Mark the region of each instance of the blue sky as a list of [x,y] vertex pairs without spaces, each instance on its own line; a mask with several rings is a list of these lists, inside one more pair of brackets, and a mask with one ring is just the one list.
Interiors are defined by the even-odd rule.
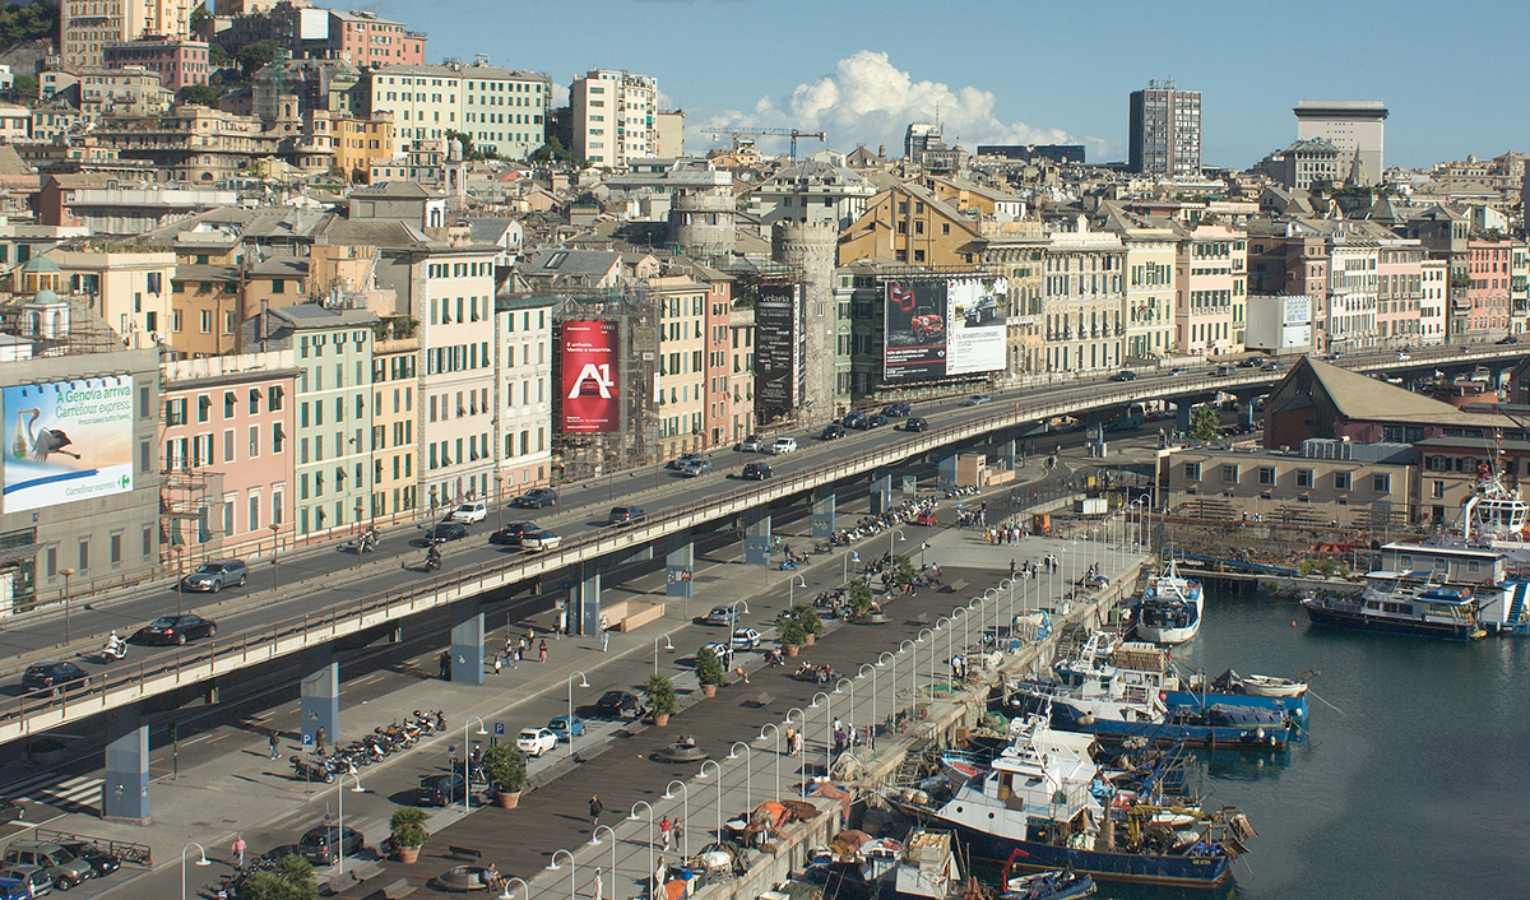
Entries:
[[1203,92],[1203,163],[1245,167],[1296,138],[1292,107],[1301,99],[1382,100],[1388,107],[1386,163],[1409,166],[1530,149],[1524,61],[1530,37],[1530,3],[1343,0],[1260,3],[961,0],[917,4],[883,0],[588,0],[567,4],[510,0],[374,0],[360,5],[429,33],[429,61],[487,54],[496,65],[546,72],[562,87],[593,66],[656,76],[662,93],[688,113],[687,152],[700,153],[717,144],[701,133],[708,127],[789,127],[828,132],[830,145],[847,152],[860,142],[898,154],[907,122],[942,118],[948,138],[970,149],[981,141],[1083,142],[1092,162],[1125,158],[1129,94],[1154,78],[1174,78],[1180,88]]

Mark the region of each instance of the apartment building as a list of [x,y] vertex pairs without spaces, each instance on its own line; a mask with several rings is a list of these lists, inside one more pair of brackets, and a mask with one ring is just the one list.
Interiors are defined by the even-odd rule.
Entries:
[[1200,171],[1201,141],[1201,92],[1178,90],[1173,79],[1151,80],[1147,89],[1134,92],[1130,94],[1129,145],[1129,163],[1131,171],[1158,176],[1198,175]]
[[1377,275],[1377,310],[1376,323],[1379,337],[1383,345],[1388,347],[1417,345],[1423,339],[1421,309],[1424,297],[1423,266],[1427,251],[1417,241],[1399,240],[1381,240],[1378,252]]
[[61,0],[59,7],[59,48],[63,63],[71,67],[100,66],[105,63],[105,47],[110,44],[136,40],[145,35],[161,35],[175,39],[190,38],[190,21],[192,13],[203,4],[203,0],[77,0]]
[[1384,176],[1384,124],[1389,112],[1381,101],[1315,101],[1303,100],[1292,110],[1298,121],[1298,141],[1321,139],[1330,142],[1338,151],[1339,179],[1344,180],[1353,177],[1358,185],[1367,186],[1380,183]]
[[654,446],[660,459],[670,459],[684,452],[703,449],[711,444],[704,422],[706,416],[708,367],[706,361],[709,285],[686,275],[664,275],[647,279],[644,286],[659,307],[659,350],[660,378],[655,389],[658,411],[658,438]]
[[1044,284],[1043,263],[1047,242],[1039,222],[1030,221],[1021,223],[1008,223],[1001,229],[985,229],[988,241],[984,251],[985,268],[1008,281],[1008,307],[1006,311],[1006,374],[1011,377],[1045,371],[1043,302]]
[[109,252],[56,249],[27,265],[56,265],[62,277],[60,295],[67,294],[99,315],[112,329],[125,338],[136,332],[157,339],[164,337],[172,308],[172,282],[176,268],[174,252],[164,251],[139,252],[131,249]]
[[1377,346],[1381,341],[1377,330],[1379,242],[1371,237],[1340,232],[1333,235],[1328,243],[1330,263],[1330,280],[1328,296],[1328,318],[1330,350],[1352,352]]
[[410,514],[419,507],[418,439],[419,341],[407,319],[402,317],[382,321],[392,328],[374,337],[372,367],[373,412],[370,450],[373,475],[369,515],[373,520],[392,519]]
[[1175,339],[1176,317],[1176,272],[1180,236],[1167,222],[1155,221],[1150,224],[1113,216],[1103,224],[1103,229],[1119,236],[1125,249],[1125,269],[1126,275],[1124,320],[1126,324],[1125,354],[1128,364],[1144,364],[1177,353]]
[[383,19],[368,11],[319,10],[327,14],[328,33],[320,42],[327,57],[345,60],[360,68],[394,65],[418,65],[424,63],[426,35],[408,30],[403,24]]
[[112,118],[109,126],[96,132],[102,143],[117,150],[121,158],[147,160],[157,168],[160,181],[177,181],[202,185],[225,184],[248,169],[254,161],[278,152],[281,135],[264,131],[259,120],[195,105],[182,105],[162,115]]
[[551,476],[553,396],[556,387],[553,379],[552,314],[555,296],[501,295],[495,299],[497,434],[496,442],[502,451],[496,467],[497,498],[503,503],[533,486],[546,484]]
[[[495,307],[494,248],[468,244],[455,246],[430,241],[398,256],[408,259],[415,288],[411,313],[420,323],[422,416],[422,477],[427,501],[432,509],[472,498],[491,498],[497,469],[494,442],[496,410],[493,400],[499,391],[495,351]],[[535,452],[547,451],[551,442],[545,435]]]
[[169,342],[178,351],[192,357],[214,356],[234,352],[238,347],[243,305],[241,297],[243,278],[239,265],[181,265],[176,268],[172,284]]
[[1468,272],[1470,283],[1466,290],[1467,311],[1465,336],[1467,340],[1493,340],[1510,332],[1510,305],[1511,264],[1517,243],[1507,239],[1474,238],[1468,242]]
[[925,187],[914,183],[901,183],[879,193],[870,201],[864,214],[839,237],[838,265],[845,266],[862,259],[884,259],[923,267],[970,266],[983,264],[987,240],[982,231],[980,216],[976,213],[964,214],[941,200]]
[[748,192],[750,212],[758,217],[762,226],[781,221],[832,223],[837,229],[847,228],[863,214],[870,199],[877,194],[876,186],[859,174],[847,168],[811,160],[805,160],[778,171]]
[[334,120],[335,165],[349,176],[353,182],[367,182],[370,178],[372,166],[393,159],[396,153],[392,114],[385,112],[364,118],[349,117]]
[[1436,345],[1448,342],[1448,296],[1449,264],[1447,260],[1426,258],[1420,263],[1419,340],[1419,345]]
[[478,150],[491,150],[504,159],[523,159],[545,143],[548,111],[551,101],[551,85],[548,76],[478,64],[465,66],[458,64],[436,65],[388,65],[370,72],[370,107],[373,114],[391,113],[396,136],[400,141],[443,140],[448,130],[468,134]]
[[632,160],[659,156],[658,90],[656,79],[623,71],[595,69],[573,80],[570,90],[573,153],[599,168],[614,169],[626,168]]
[[76,71],[80,111],[89,116],[115,115],[120,116],[150,116],[162,114],[170,107],[175,95],[163,85],[159,73],[136,64],[111,67],[107,66],[83,67]]
[[1221,225],[1200,225],[1191,227],[1178,226],[1180,237],[1176,252],[1175,291],[1175,330],[1178,353],[1214,357],[1243,353],[1246,324],[1247,239],[1245,232]]
[[208,83],[211,70],[209,62],[209,46],[206,42],[190,40],[157,34],[146,34],[139,39],[105,44],[103,48],[103,65],[109,69],[139,68],[157,74],[160,86],[177,95],[183,87]]
[[1090,230],[1086,219],[1080,215],[1075,231],[1052,231],[1044,259],[1043,306],[1045,321],[1046,368],[1048,372],[1086,372],[1116,369],[1124,363],[1125,247],[1118,235]]
[[[723,438],[724,444],[739,441],[754,431],[756,426],[754,397],[755,375],[755,310],[751,308],[732,308],[729,314],[728,329],[729,336],[728,359],[729,372],[727,386],[731,393]],[[836,394],[848,395],[850,390],[848,339],[848,333],[839,340],[843,348],[836,356],[836,360],[844,358],[844,372],[837,372],[836,381],[843,384],[837,388]]]

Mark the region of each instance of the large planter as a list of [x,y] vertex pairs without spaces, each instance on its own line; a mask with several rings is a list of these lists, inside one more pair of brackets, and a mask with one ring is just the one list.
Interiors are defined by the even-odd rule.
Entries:
[[667,726],[670,716],[669,714],[656,714],[653,715],[653,723],[655,727],[663,727]]
[[398,847],[396,852],[400,863],[406,865],[412,865],[417,862],[421,851],[421,847]]
[[784,645],[786,656],[791,657],[797,657],[800,648],[796,645]]
[[517,808],[520,795],[520,791],[510,792],[501,791],[496,793],[496,801],[499,807],[503,809],[513,809]]
[[709,698],[715,697],[717,690],[717,685],[713,684],[703,684],[701,687],[704,697]]
[[815,643],[816,635],[810,632],[805,635],[805,646],[813,646]]

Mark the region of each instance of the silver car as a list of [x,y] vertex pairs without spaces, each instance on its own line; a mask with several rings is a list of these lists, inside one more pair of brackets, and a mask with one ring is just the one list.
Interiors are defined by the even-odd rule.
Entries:
[[225,587],[234,586],[244,586],[248,577],[248,568],[244,561],[236,559],[230,559],[206,563],[184,578],[182,585],[185,590],[209,592],[215,593]]

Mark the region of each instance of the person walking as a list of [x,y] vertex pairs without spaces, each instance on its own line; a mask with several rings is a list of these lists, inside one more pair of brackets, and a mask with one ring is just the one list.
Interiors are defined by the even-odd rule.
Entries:
[[512,668],[518,669],[518,664],[522,658],[522,650],[520,647],[516,647],[512,652],[511,658]]
[[599,818],[603,810],[603,805],[598,796],[592,795],[589,802],[589,810],[592,827],[592,829],[599,826]]
[[443,680],[450,680],[451,655],[449,651],[443,650],[438,657],[438,661],[439,677]]
[[237,867],[243,869],[245,865],[245,857],[247,845],[241,834],[237,834],[230,851],[237,857]]
[[539,663],[544,663],[547,661],[548,649],[545,639],[540,641],[538,651],[539,659]]
[[658,825],[661,839],[661,845],[664,852],[669,852],[671,845],[673,825],[666,814],[661,819]]
[[597,866],[593,880],[593,900],[603,900],[603,884],[602,869]]
[[268,735],[268,742],[269,758],[273,760],[278,759],[280,754],[279,737],[278,732],[272,730]]
[[322,757],[326,754],[325,745],[326,747],[326,737],[324,728],[320,727],[316,730],[315,737],[315,743],[317,754]]
[[610,638],[610,634],[609,630],[602,630],[600,637],[601,649],[603,653],[608,652],[608,647]]
[[504,658],[502,654],[496,654],[494,661],[494,671],[496,675],[501,673],[503,666]]

